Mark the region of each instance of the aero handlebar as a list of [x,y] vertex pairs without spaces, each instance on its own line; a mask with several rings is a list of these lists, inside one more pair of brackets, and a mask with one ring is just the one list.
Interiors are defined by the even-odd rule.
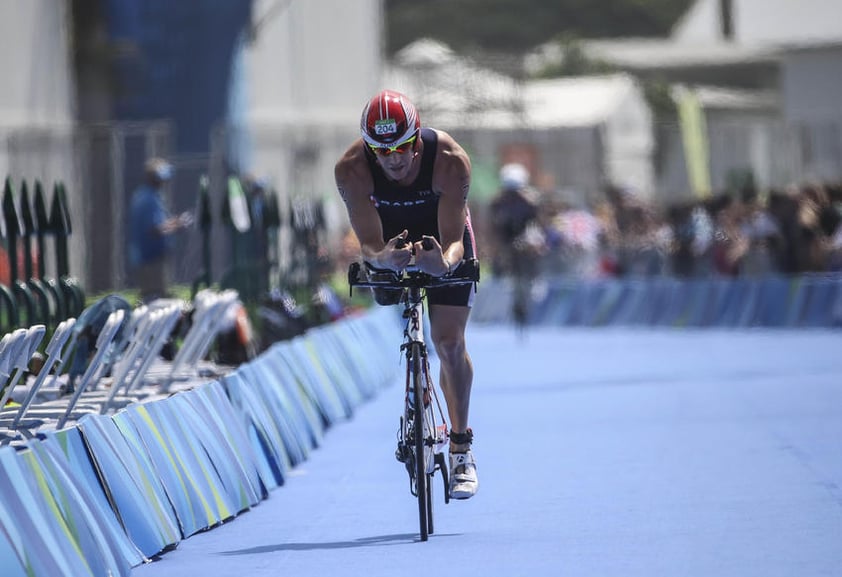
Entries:
[[433,276],[415,269],[409,268],[398,272],[386,269],[376,269],[367,264],[364,271],[362,264],[358,262],[351,263],[348,273],[348,280],[350,287],[364,287],[394,289],[403,289],[408,288],[422,289],[479,283],[480,277],[479,260],[472,258],[461,261],[451,274],[440,277]]

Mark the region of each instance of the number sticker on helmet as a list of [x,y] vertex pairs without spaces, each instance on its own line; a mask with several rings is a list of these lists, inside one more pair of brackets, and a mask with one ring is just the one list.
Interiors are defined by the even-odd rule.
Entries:
[[384,135],[393,134],[397,133],[397,124],[395,119],[388,119],[377,120],[375,123],[375,133],[378,135]]

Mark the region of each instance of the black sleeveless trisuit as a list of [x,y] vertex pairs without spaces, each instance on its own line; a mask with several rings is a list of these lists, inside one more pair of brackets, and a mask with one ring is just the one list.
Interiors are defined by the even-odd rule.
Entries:
[[[388,180],[378,165],[374,154],[364,142],[366,154],[374,185],[371,199],[381,219],[384,241],[388,241],[406,229],[409,233],[407,239],[411,242],[420,241],[423,235],[433,236],[440,240],[438,228],[438,206],[439,194],[433,190],[432,182],[434,161],[436,156],[438,136],[432,129],[422,128],[419,133],[424,145],[420,170],[414,182],[408,185],[401,185]],[[426,290],[429,304],[442,304],[460,306],[470,306],[473,293],[473,285]],[[475,241],[469,214],[468,214],[463,238],[464,258],[473,258],[476,253]]]

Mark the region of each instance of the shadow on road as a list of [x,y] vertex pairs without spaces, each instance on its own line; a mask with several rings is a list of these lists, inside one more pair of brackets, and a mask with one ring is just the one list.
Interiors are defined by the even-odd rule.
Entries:
[[[283,543],[272,545],[267,545],[225,552],[220,554],[227,556],[247,555],[285,551],[295,551],[328,550],[406,544],[419,541],[419,535],[415,533],[399,534],[369,537],[346,541],[302,543]],[[436,534],[430,536],[431,539],[442,537],[448,537],[459,536],[459,534]]]

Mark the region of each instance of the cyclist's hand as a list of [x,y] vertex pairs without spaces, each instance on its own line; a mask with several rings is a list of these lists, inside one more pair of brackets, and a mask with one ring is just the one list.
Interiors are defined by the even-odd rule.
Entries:
[[415,256],[415,263],[421,271],[436,277],[444,276],[448,271],[448,266],[444,258],[441,245],[435,237],[424,235],[421,241],[414,243]]
[[399,234],[388,241],[382,251],[378,261],[379,266],[396,271],[400,271],[407,267],[410,262],[412,255],[412,244],[407,242],[408,230],[404,230]]

